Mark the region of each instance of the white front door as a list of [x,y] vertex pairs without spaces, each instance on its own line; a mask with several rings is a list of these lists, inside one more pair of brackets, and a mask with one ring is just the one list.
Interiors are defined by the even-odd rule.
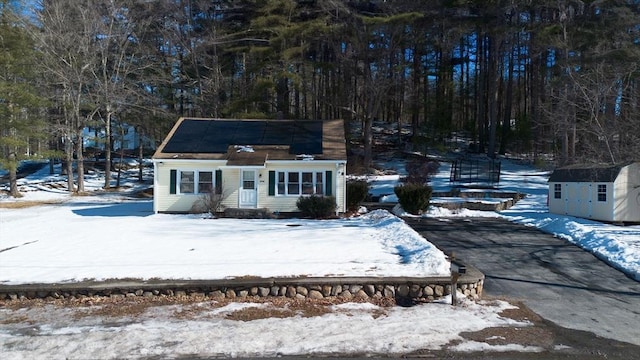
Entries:
[[239,201],[239,208],[257,208],[257,193],[256,170],[241,170],[240,182]]

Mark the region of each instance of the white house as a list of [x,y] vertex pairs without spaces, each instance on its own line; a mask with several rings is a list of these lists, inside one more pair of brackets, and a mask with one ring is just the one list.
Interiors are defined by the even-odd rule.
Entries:
[[225,208],[256,209],[266,209],[271,212],[297,212],[296,202],[300,196],[308,195],[335,196],[338,212],[346,211],[346,145],[343,120],[247,120],[225,119],[180,118],[154,154],[154,212],[189,212],[201,195],[216,189],[224,196],[222,204]]
[[553,213],[609,222],[640,222],[640,162],[636,162],[622,165],[594,166],[572,166],[555,169],[548,180],[549,188],[549,212]]

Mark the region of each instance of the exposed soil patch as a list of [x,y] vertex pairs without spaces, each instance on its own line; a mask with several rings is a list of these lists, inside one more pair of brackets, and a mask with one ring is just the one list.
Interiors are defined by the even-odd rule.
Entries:
[[[232,303],[251,303],[268,305],[257,307],[249,307],[233,311],[226,315],[229,320],[248,321],[269,318],[282,318],[298,316],[305,317],[321,316],[333,312],[332,306],[349,302],[359,302],[355,299],[348,300],[337,298],[315,300],[311,299],[294,299],[285,297],[232,299],[211,299],[203,297],[181,296],[156,296],[149,297],[110,298],[106,297],[86,297],[79,299],[61,299],[47,300],[39,299],[4,301],[0,301],[0,307],[15,310],[26,308],[42,307],[46,305],[53,305],[57,307],[76,308],[85,308],[86,311],[75,312],[74,317],[79,318],[92,316],[115,317],[135,317],[139,316],[151,308],[164,306],[181,305],[180,309],[171,315],[180,319],[192,319],[198,317],[201,313],[226,306]],[[373,303],[384,308],[394,306],[395,302],[391,299],[368,299]],[[21,321],[18,317],[10,319],[3,319],[8,323]],[[384,310],[375,311],[374,318],[384,315]]]
[[521,302],[511,303],[518,308],[506,309],[500,313],[501,316],[518,321],[525,321],[531,323],[531,326],[513,327],[498,327],[488,328],[475,332],[464,332],[459,335],[466,339],[488,344],[493,346],[498,345],[518,344],[529,347],[538,347],[544,349],[552,348],[554,344],[554,337],[553,333],[548,327],[544,326],[542,318],[528,308]]
[[16,201],[4,202],[0,202],[0,208],[13,209],[19,209],[37,206],[49,205],[58,204],[63,201],[51,200],[47,201]]

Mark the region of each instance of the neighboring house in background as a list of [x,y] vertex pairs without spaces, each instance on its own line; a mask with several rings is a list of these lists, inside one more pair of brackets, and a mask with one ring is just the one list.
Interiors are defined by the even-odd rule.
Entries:
[[[112,130],[113,149],[118,150],[122,149],[129,150],[134,150],[139,148],[141,140],[144,148],[147,149],[154,149],[155,145],[154,141],[145,136],[140,137],[134,126],[123,124],[121,129],[117,124]],[[104,150],[106,143],[106,133],[104,128],[99,129],[88,127],[83,128],[83,143],[85,148],[94,148]]]
[[553,213],[609,222],[640,222],[640,162],[622,165],[608,166],[571,166],[555,169],[548,180],[549,186],[549,212]]
[[337,212],[346,212],[346,145],[343,120],[251,120],[180,118],[154,154],[154,212],[189,212],[201,194],[217,189],[224,197],[222,204],[225,208],[256,209],[266,209],[272,212],[298,212],[296,202],[300,196],[308,195],[335,196],[337,205]]

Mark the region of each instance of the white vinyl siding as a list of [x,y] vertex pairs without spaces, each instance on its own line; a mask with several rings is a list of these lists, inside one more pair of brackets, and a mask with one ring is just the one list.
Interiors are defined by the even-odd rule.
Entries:
[[[224,197],[223,206],[229,208],[237,208],[241,181],[241,168],[225,167],[225,161],[173,161],[167,159],[155,162],[154,197],[154,212],[189,212],[193,204],[199,197],[193,194],[180,194],[179,184],[180,172],[186,172],[191,171],[200,173],[196,181],[194,173],[195,186],[201,193],[203,184],[202,173],[207,172],[213,172],[213,183],[216,182],[216,171],[221,170],[222,177],[220,184],[211,184],[222,190]],[[309,191],[312,185],[316,194],[324,194],[328,185],[331,184],[331,195],[336,197],[339,212],[346,212],[345,197],[346,177],[342,166],[338,167],[335,163],[300,162],[281,164],[274,162],[268,163],[266,168],[256,169],[257,208],[265,208],[273,212],[297,212],[296,201],[300,195],[278,195],[276,186],[274,196],[269,196],[269,171],[286,174],[290,172],[299,174],[304,173],[314,174],[312,181],[305,185],[305,191]],[[173,178],[174,193],[171,193],[171,171],[175,174]],[[326,180],[327,172],[333,175],[331,181]],[[302,193],[303,181],[297,186]],[[304,177],[300,175],[300,181]],[[310,176],[304,176],[307,180]]]
[[[613,182],[604,181],[586,182],[574,182],[570,181],[562,182],[549,182],[549,212],[551,213],[574,216],[609,222],[640,222],[640,173],[640,161],[622,167]],[[554,189],[559,185],[561,186],[562,194],[562,199],[554,199]]]
[[[154,211],[159,212],[190,212],[194,202],[198,200],[199,194],[208,191],[207,189],[217,185],[215,182],[215,172],[226,162],[222,161],[174,161],[166,160],[154,162]],[[193,189],[194,193],[181,193],[181,182],[182,172],[193,172]],[[209,185],[207,178],[211,179],[211,185]]]

